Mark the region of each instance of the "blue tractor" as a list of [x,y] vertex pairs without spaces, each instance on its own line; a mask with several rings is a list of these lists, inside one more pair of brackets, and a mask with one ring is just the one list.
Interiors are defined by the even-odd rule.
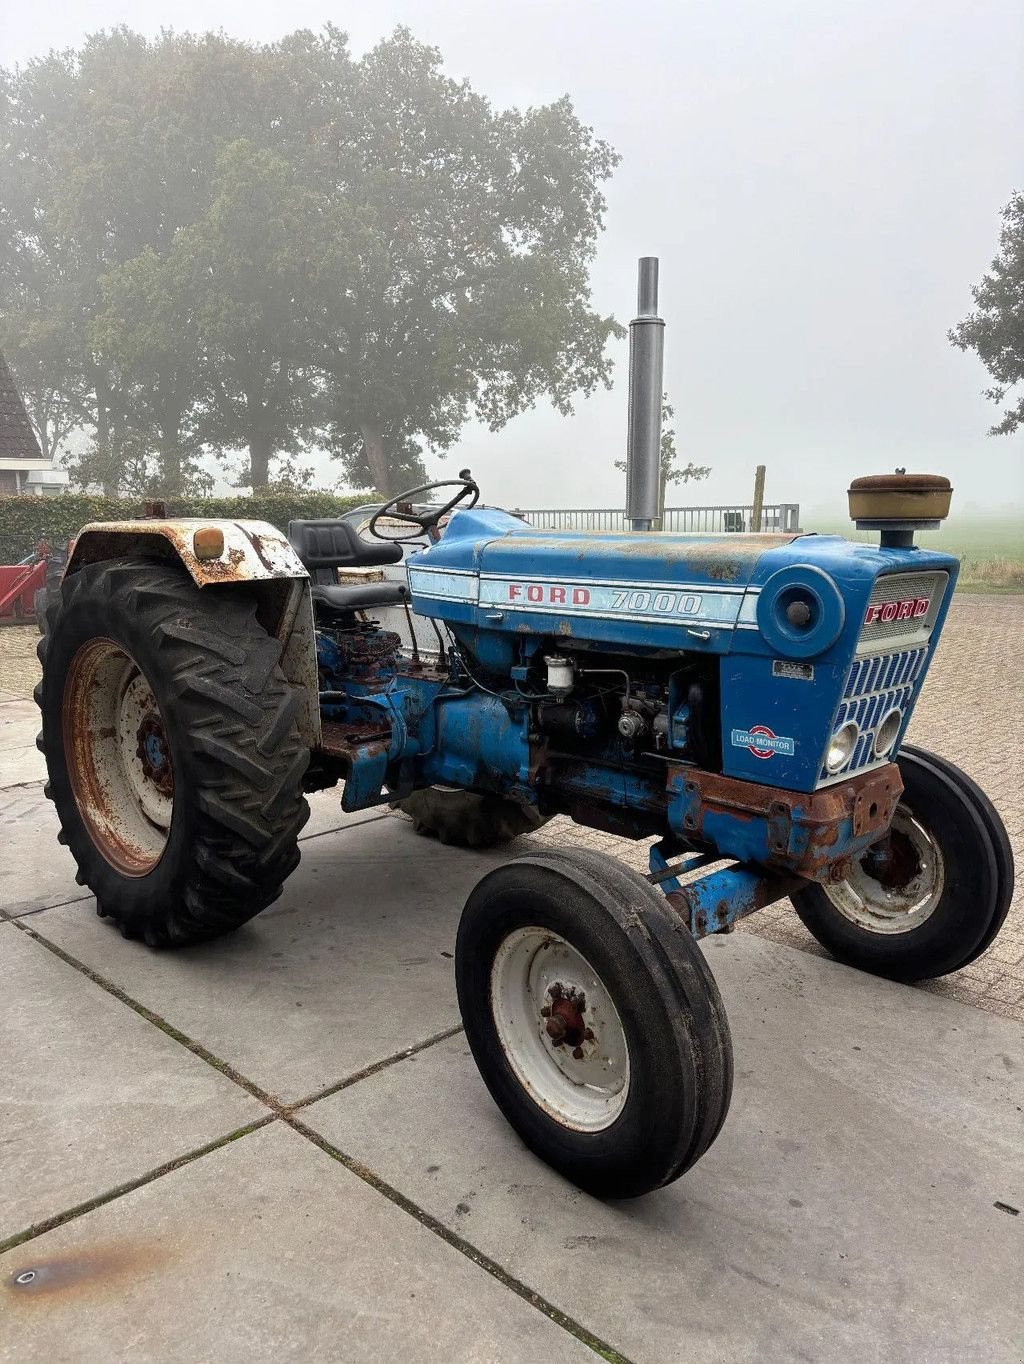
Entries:
[[[62,833],[103,917],[158,949],[234,930],[275,899],[297,862],[307,792],[341,783],[344,810],[399,805],[423,832],[453,843],[492,844],[529,832],[554,815],[651,844],[646,878],[608,857],[533,840],[476,885],[462,913],[455,956],[458,995],[469,1043],[489,1092],[528,1146],[579,1185],[605,1196],[637,1195],[676,1179],[710,1147],[730,1104],[732,1064],[728,1019],[697,940],[783,897],[838,961],[906,982],[963,968],[990,945],[1008,910],[1014,872],[1001,819],[973,782],[945,760],[902,742],[946,616],[959,567],[955,558],[913,546],[913,526],[933,523],[949,509],[946,480],[899,475],[855,481],[850,502],[859,522],[882,529],[880,546],[805,534],[566,533],[537,530],[503,511],[478,508],[478,485],[468,476],[414,490],[378,511],[366,540],[345,520],[292,522],[288,538],[264,524],[148,519],[87,527],[78,538],[41,644],[42,746]],[[407,559],[407,582],[366,578],[403,557],[402,540],[427,538],[429,547]],[[395,616],[417,625],[403,647]]]

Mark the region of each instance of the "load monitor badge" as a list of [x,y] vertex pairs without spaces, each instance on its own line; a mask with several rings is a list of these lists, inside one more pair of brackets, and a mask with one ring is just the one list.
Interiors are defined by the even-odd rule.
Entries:
[[763,760],[769,759],[777,753],[783,756],[791,757],[795,755],[795,741],[792,737],[777,736],[768,726],[756,725],[746,729],[732,729],[731,734],[731,742],[734,747],[747,747],[753,756]]

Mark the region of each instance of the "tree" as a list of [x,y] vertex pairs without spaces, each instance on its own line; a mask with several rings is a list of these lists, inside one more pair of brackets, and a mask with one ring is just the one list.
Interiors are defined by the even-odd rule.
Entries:
[[26,388],[37,426],[58,446],[72,421],[91,429],[91,443],[75,464],[79,475],[113,492],[128,481],[173,494],[194,485],[204,453],[248,452],[243,479],[259,487],[316,439],[340,458],[351,481],[389,493],[421,475],[423,449],[450,449],[472,414],[494,429],[546,397],[562,412],[611,376],[604,345],[619,325],[591,308],[588,274],[605,208],[602,188],[618,157],[577,118],[567,98],[537,109],[501,111],[442,71],[440,54],[401,29],[356,63],[340,31],[298,32],[269,47],[239,43],[220,35],[163,34],[153,42],[122,27],[0,77],[0,338],[13,338],[12,365]]
[[[948,333],[949,339],[963,351],[974,350],[995,382],[983,395],[996,403],[1002,403],[1015,387],[1024,383],[1024,193],[1016,192],[1001,212],[1000,251],[992,262],[990,270],[971,291],[977,309]],[[1002,413],[1002,419],[990,429],[990,434],[1011,434],[1024,424],[1024,398],[1023,394]]]
[[616,154],[577,119],[567,98],[534,110],[495,112],[483,97],[443,74],[440,54],[399,29],[348,71],[312,149],[318,175],[330,180],[343,213],[347,288],[321,289],[313,319],[330,408],[327,436],[352,479],[388,494],[419,473],[422,448],[444,451],[453,446],[470,414],[480,416],[494,431],[545,396],[567,414],[575,397],[611,380],[605,344],[620,328],[591,309],[588,273],[606,205],[600,188],[618,161]]
[[118,452],[124,468],[123,486],[128,490],[172,497],[195,491],[208,479],[198,467],[205,436],[197,421],[198,332],[195,324],[189,263],[173,251],[163,258],[147,245],[140,254],[108,274],[101,282],[100,301],[88,332],[93,351],[108,370],[120,409],[130,415],[129,428]]
[[[675,442],[676,432],[669,424],[674,417],[674,407],[669,403],[668,394],[664,392],[662,400],[662,427],[660,445],[660,471],[658,517],[659,525],[663,519],[666,502],[667,485],[701,480],[709,476],[712,467],[696,465],[691,459],[685,466],[678,467],[676,462],[679,457]],[[615,462],[615,469],[626,472],[628,464],[624,460]]]
[[308,318],[318,283],[334,288],[344,281],[325,279],[324,258],[334,254],[331,230],[331,204],[309,187],[281,156],[240,139],[225,148],[217,164],[214,199],[203,218],[177,235],[170,260],[189,282],[182,286],[190,301],[202,366],[199,400],[203,440],[219,450],[244,448],[249,460],[239,474],[239,484],[259,488],[268,485],[272,458],[299,453],[322,419]]
[[[92,430],[91,445],[77,463],[82,475],[115,493],[128,471],[170,460],[166,471],[156,467],[157,480],[172,487],[180,481],[173,430],[156,446],[150,443],[155,424],[150,388],[158,379],[168,387],[162,364],[170,340],[145,327],[146,299],[163,288],[158,269],[181,227],[194,221],[208,205],[216,160],[227,141],[271,127],[277,112],[268,96],[258,50],[213,34],[197,37],[165,33],[153,43],[123,28],[91,37],[78,52],[52,53],[16,71],[0,73],[0,180],[5,186],[0,217],[0,337],[18,336],[11,364],[24,387],[37,428],[52,422],[53,395],[65,401],[63,409]],[[123,305],[138,352],[109,325],[113,299]],[[45,325],[34,331],[25,325],[33,316]],[[60,347],[44,344],[51,334],[60,337]],[[182,400],[182,413],[192,407],[192,393]],[[171,395],[163,393],[157,405],[166,410]]]

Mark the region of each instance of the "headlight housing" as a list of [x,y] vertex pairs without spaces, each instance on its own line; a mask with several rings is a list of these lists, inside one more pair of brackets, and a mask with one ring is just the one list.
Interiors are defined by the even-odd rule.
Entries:
[[860,732],[856,721],[849,720],[842,725],[833,734],[829,743],[825,759],[825,768],[829,774],[834,775],[841,771],[849,762],[853,755]]
[[892,708],[883,718],[876,729],[873,742],[874,755],[880,758],[886,756],[893,748],[900,732],[904,718],[902,711],[898,708]]

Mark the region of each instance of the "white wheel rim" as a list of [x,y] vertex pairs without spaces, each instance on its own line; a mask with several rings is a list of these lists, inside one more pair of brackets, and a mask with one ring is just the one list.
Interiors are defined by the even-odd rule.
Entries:
[[65,685],[62,720],[67,767],[78,809],[94,843],[109,863],[128,876],[143,876],[158,863],[166,846],[173,816],[174,784],[170,752],[163,720],[151,686],[133,659],[115,641],[99,638],[81,647],[72,660]]
[[874,933],[892,935],[910,932],[921,926],[934,912],[941,898],[944,885],[944,864],[941,851],[930,835],[904,805],[899,805],[894,815],[890,832],[904,860],[917,864],[901,883],[887,884],[871,871],[870,853],[856,862],[846,881],[823,887],[830,901],[843,916],[855,924]]
[[611,996],[592,965],[565,939],[542,927],[524,927],[511,932],[500,945],[492,965],[490,985],[491,1008],[502,1050],[518,1081],[537,1104],[564,1127],[583,1132],[599,1132],[614,1124],[626,1104],[630,1079],[629,1051],[622,1023]]

